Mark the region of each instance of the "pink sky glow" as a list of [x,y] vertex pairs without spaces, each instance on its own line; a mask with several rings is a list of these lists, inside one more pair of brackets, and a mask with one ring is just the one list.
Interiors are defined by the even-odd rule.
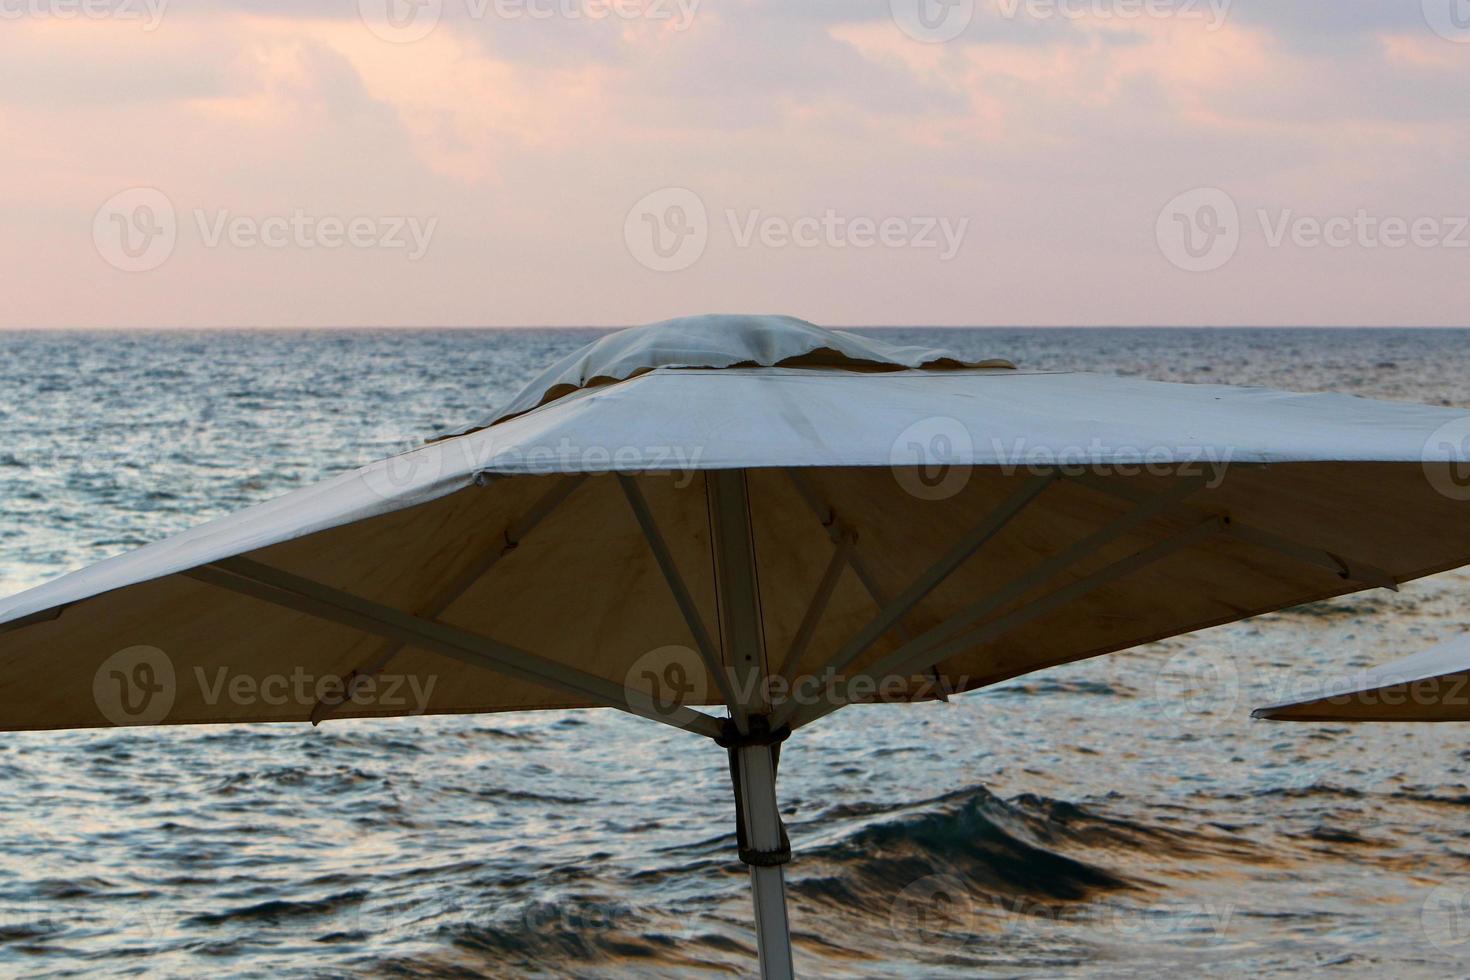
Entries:
[[1470,246],[1470,2],[1450,0],[1378,4],[1295,0],[858,0],[350,0],[330,5],[132,0],[0,0],[0,327],[617,325],[704,311],[783,312],[826,324],[1466,325]]

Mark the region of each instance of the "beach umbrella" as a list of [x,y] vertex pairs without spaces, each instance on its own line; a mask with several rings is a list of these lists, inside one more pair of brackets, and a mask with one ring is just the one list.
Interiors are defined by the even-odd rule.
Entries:
[[1463,454],[1456,411],[1340,396],[1018,369],[775,317],[693,317],[612,334],[558,363],[481,425],[92,566],[0,603],[0,730],[134,725],[322,721],[331,718],[610,707],[711,740],[729,756],[739,857],[750,867],[763,975],[792,973],[782,868],[791,855],[774,792],[781,741],[850,704],[931,701],[1037,670],[1310,601],[1398,583],[1470,562],[1470,508],[1455,481]]
[[1305,679],[1296,699],[1253,710],[1253,718],[1283,721],[1340,722],[1425,722],[1470,721],[1470,637],[1462,636],[1386,665],[1338,676]]

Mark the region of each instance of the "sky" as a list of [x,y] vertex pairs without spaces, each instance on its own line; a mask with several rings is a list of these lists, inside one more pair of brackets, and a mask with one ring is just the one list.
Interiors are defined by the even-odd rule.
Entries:
[[0,0],[0,327],[424,326],[627,325],[698,312],[783,312],[826,325],[1470,325],[1470,98],[1470,0],[497,0],[255,0]]

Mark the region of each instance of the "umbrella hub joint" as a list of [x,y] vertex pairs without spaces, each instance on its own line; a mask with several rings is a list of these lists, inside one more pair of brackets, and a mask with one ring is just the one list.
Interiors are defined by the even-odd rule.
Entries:
[[752,715],[747,718],[748,731],[742,733],[734,719],[724,719],[721,726],[721,733],[713,739],[720,746],[732,751],[748,747],[777,745],[789,738],[793,731],[788,723],[771,730],[769,717],[762,715]]

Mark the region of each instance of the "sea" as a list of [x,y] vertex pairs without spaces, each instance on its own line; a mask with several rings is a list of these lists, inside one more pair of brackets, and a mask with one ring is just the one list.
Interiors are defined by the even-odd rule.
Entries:
[[[1470,738],[1464,725],[1287,725],[1249,720],[1250,707],[1286,699],[1326,675],[1393,660],[1470,630],[1470,575],[1455,571],[1404,586],[1323,602],[1043,672],[931,705],[849,707],[790,741],[782,752],[779,794],[795,855],[787,870],[797,972],[832,977],[1107,977],[1213,975],[1445,976],[1470,974]],[[35,976],[752,976],[754,944],[747,874],[737,861],[725,754],[696,738],[606,710],[574,712],[306,724],[4,734],[0,748],[0,974]],[[400,450],[483,417],[546,364],[598,336],[592,329],[0,332],[0,593],[9,593]],[[1470,331],[1334,329],[902,329],[875,330],[886,339],[1010,359],[1024,367],[1311,390],[1470,408]]]

